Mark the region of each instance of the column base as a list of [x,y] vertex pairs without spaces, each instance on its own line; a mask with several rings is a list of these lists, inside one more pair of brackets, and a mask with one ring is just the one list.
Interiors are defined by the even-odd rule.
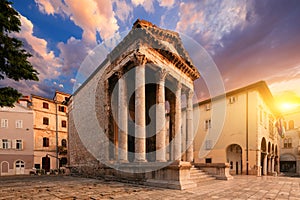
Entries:
[[135,159],[134,162],[137,163],[142,163],[149,162],[145,159],[140,159],[142,160],[138,159]]

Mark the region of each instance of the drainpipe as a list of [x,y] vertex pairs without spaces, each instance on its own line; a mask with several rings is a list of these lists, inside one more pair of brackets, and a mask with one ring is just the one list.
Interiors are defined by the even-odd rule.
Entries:
[[246,93],[246,175],[250,174],[249,173],[249,161],[248,163],[249,159],[248,159],[249,157],[249,151],[248,136],[248,119],[249,121],[248,117],[249,119],[248,114],[248,90]]
[[54,99],[56,111],[56,157],[57,159],[56,164],[56,168],[59,169],[59,165],[58,150],[58,116],[57,101],[55,100]]

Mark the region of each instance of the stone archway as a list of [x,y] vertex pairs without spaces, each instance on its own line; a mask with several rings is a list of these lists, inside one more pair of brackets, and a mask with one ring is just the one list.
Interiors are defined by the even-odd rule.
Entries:
[[228,146],[226,150],[226,154],[227,160],[230,164],[230,173],[233,174],[242,174],[243,169],[242,162],[242,149],[240,145],[236,144],[232,144]]
[[262,166],[261,171],[261,175],[267,175],[267,148],[266,139],[264,138],[262,138],[261,145],[261,168]]

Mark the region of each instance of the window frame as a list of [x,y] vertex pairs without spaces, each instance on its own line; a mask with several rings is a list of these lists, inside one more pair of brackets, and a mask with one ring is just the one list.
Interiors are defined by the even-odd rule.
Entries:
[[47,137],[43,137],[43,147],[49,147],[50,145],[49,146],[50,141],[49,143],[49,138]]
[[1,128],[8,128],[8,119],[1,119]]
[[23,127],[23,120],[16,120],[16,128],[18,129],[22,129]]
[[45,102],[43,102],[43,106],[41,106],[45,109],[49,109],[49,103]]
[[62,128],[66,128],[67,126],[67,121],[65,120],[61,120],[61,126]]
[[[43,125],[49,125],[49,121],[50,121],[48,117],[43,117]],[[48,121],[45,121],[46,120]],[[46,124],[46,122],[47,122],[47,123]]]

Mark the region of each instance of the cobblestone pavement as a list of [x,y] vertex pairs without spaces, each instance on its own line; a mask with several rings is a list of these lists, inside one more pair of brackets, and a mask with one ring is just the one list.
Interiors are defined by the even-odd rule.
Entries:
[[62,199],[66,200],[71,199],[147,199],[179,199],[183,200],[188,199],[300,199],[300,178],[276,177],[235,176],[233,180],[225,181],[214,180],[201,185],[196,188],[182,191],[149,187],[111,181],[75,177],[65,176],[28,176],[24,177],[0,177],[0,199],[37,199],[41,200],[46,199]]

